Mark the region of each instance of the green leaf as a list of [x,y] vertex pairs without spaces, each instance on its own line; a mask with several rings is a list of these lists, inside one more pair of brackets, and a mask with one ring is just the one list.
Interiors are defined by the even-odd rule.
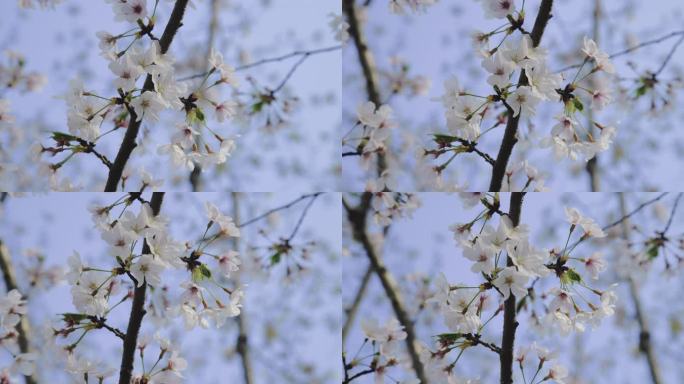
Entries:
[[205,279],[210,279],[212,275],[211,272],[205,264],[200,264],[200,265],[194,268],[192,272],[192,278],[194,282],[200,282],[204,280]]
[[64,322],[74,323],[78,324],[82,321],[87,320],[90,316],[85,314],[77,313],[63,313],[61,315]]
[[252,105],[252,109],[251,107],[253,113],[260,113],[264,106],[264,102],[262,101],[260,101]]
[[201,123],[205,121],[205,117],[201,109],[197,107],[196,107],[191,110],[191,111],[187,113],[187,120],[189,124]]
[[635,93],[636,98],[638,98],[646,94],[649,88],[645,83],[638,88],[637,89]]
[[444,334],[439,334],[436,336],[440,342],[441,343],[451,344],[454,343],[464,336],[463,335],[462,333],[442,333]]
[[278,251],[271,256],[270,259],[271,266],[272,266],[279,263],[280,262],[282,253]]
[[573,100],[573,104],[576,110],[583,111],[584,107],[582,101],[575,97]]
[[441,134],[433,134],[433,139],[436,143],[444,145],[452,144],[451,143],[458,140],[458,138],[454,136],[447,135]]
[[52,139],[59,142],[64,142],[77,141],[79,138],[73,135],[61,132],[56,131],[52,131]]
[[652,244],[651,244],[646,253],[649,259],[649,261],[654,259],[658,257],[659,251],[660,246],[656,243]]
[[573,269],[571,268],[566,271],[565,271],[561,277],[561,282],[564,284],[570,284],[579,283],[583,282],[581,276]]

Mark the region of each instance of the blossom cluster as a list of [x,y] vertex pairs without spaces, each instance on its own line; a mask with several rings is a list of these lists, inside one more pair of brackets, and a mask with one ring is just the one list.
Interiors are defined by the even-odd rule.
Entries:
[[[53,8],[63,2],[63,0],[37,0],[37,1],[41,8]],[[18,4],[20,8],[31,9],[35,8],[35,4],[34,0],[18,0]]]
[[[479,95],[462,88],[457,78],[453,77],[445,82],[445,92],[442,98],[448,130],[456,138],[476,145],[484,134],[506,121],[505,112],[510,118],[527,119],[535,115],[540,105],[545,102],[560,103],[564,111],[556,116],[558,122],[551,130],[550,135],[539,141],[540,147],[551,147],[556,158],[583,159],[587,161],[600,152],[607,150],[616,134],[616,127],[606,126],[592,120],[590,124],[599,129],[599,137],[593,137],[593,127],[583,127],[577,115],[585,110],[583,99],[589,99],[593,110],[600,110],[611,101],[610,91],[603,82],[597,81],[588,82],[591,77],[599,73],[613,74],[614,69],[607,54],[601,51],[593,40],[585,37],[582,51],[585,59],[572,80],[568,82],[562,74],[551,71],[548,66],[548,50],[536,46],[529,34],[523,33],[524,13],[516,10],[514,1],[507,2],[483,0],[482,5],[488,18],[508,19],[508,24],[487,33],[478,32],[474,36],[477,51],[482,55],[482,66],[489,74],[487,81],[492,90],[491,95]],[[494,48],[490,48],[489,41],[499,34],[505,35]],[[447,151],[426,151],[426,155],[438,156]],[[483,129],[485,122],[492,119],[494,123]],[[591,67],[589,71],[582,72],[588,63]],[[504,113],[500,113],[499,105],[504,107]]]
[[16,328],[22,320],[27,314],[26,302],[18,290],[14,289],[8,292],[6,296],[0,298],[0,336],[1,344],[12,356],[12,363],[9,367],[5,368],[0,371],[0,381],[7,382],[15,375],[19,374],[27,376],[31,376],[35,371],[35,361],[37,358],[37,354],[32,352],[21,352],[18,344],[19,334]]
[[[127,1],[110,0],[116,19],[124,22],[137,23],[137,27],[116,35],[103,31],[97,33],[101,55],[109,61],[109,68],[114,77],[115,95],[101,95],[89,89],[78,79],[72,80],[70,89],[64,97],[68,111],[67,123],[70,135],[62,134],[54,138],[55,147],[38,146],[33,153],[55,155],[63,152],[70,153],[65,159],[50,166],[50,170],[54,173],[76,153],[94,153],[94,148],[101,138],[113,131],[135,124],[159,122],[162,112],[167,111],[185,115],[185,122],[177,125],[170,142],[159,146],[157,153],[169,156],[174,165],[191,170],[198,164],[205,168],[225,163],[235,148],[234,138],[226,137],[210,127],[207,113],[211,112],[216,122],[220,124],[235,117],[239,112],[239,103],[232,99],[223,100],[218,89],[220,85],[227,85],[234,90],[239,84],[234,68],[225,63],[221,54],[213,49],[208,59],[209,67],[201,78],[179,81],[176,77],[174,66],[175,60],[154,34],[156,2],[154,12],[148,13],[147,2],[143,0]],[[105,123],[112,123],[112,128],[103,133],[102,128]],[[99,156],[103,163],[108,164],[104,156]]]
[[439,0],[389,0],[389,7],[390,11],[394,14],[405,14],[407,9],[413,12],[423,11],[429,6],[436,4]]
[[[575,256],[574,251],[578,244],[590,238],[600,238],[606,235],[593,219],[584,216],[575,208],[565,208],[569,229],[566,244],[563,248],[543,249],[535,247],[530,241],[530,229],[524,224],[514,226],[507,215],[498,213],[498,196],[478,193],[462,194],[465,205],[471,207],[481,203],[485,209],[471,222],[453,225],[451,229],[464,257],[472,262],[470,269],[485,280],[480,284],[450,284],[444,275],[439,275],[435,282],[436,289],[431,301],[437,304],[449,332],[441,335],[436,351],[426,352],[428,370],[434,374],[449,375],[452,368],[445,357],[455,347],[473,346],[483,342],[481,338],[486,325],[501,313],[502,308],[497,299],[506,300],[512,295],[516,296],[516,305],[529,309],[533,329],[544,333],[567,335],[572,331],[584,331],[587,325],[596,326],[605,318],[614,314],[616,296],[612,289],[600,290],[589,286],[576,268],[580,265],[594,280],[606,268],[599,252],[586,257]],[[536,298],[529,293],[540,280],[546,281],[553,275],[559,282]],[[553,366],[548,370],[549,379],[561,383],[567,372],[562,366]],[[500,222],[496,228],[488,223],[497,214]],[[472,229],[476,223],[482,221],[482,229],[475,234]],[[581,233],[576,243],[570,244],[573,233]],[[540,355],[539,371],[545,361],[551,360]],[[521,367],[525,352],[519,352]],[[487,345],[495,351],[497,346]]]
[[[104,265],[95,266],[83,260],[77,251],[68,260],[69,268],[66,278],[71,287],[72,302],[77,312],[62,314],[64,327],[55,331],[55,337],[66,338],[80,329],[84,331],[77,340],[65,346],[64,350],[71,354],[82,339],[89,331],[108,327],[107,318],[114,309],[132,297],[131,288],[146,285],[153,287],[149,307],[145,308],[156,322],[161,323],[180,318],[188,330],[198,327],[223,326],[227,319],[239,315],[243,293],[241,287],[230,280],[239,269],[241,263],[238,253],[233,250],[215,250],[217,242],[240,236],[240,230],[230,216],[225,215],[212,203],[206,202],[207,222],[204,233],[199,240],[182,242],[175,240],[169,232],[169,221],[162,215],[154,215],[148,202],[140,201],[140,210],[135,214],[130,208],[140,197],[126,196],[107,206],[94,205],[90,209],[95,225],[106,243],[109,262]],[[187,271],[184,280],[173,289],[176,283],[166,276],[167,271]],[[171,348],[162,346],[162,355],[168,352],[170,365],[176,355]],[[118,207],[122,211],[115,217],[109,216]],[[75,365],[95,366],[84,362]],[[169,374],[177,372],[170,368]],[[134,286],[129,288],[127,281]]]
[[371,202],[372,210],[374,219],[377,225],[386,226],[392,223],[394,219],[410,216],[420,205],[420,201],[416,194],[387,192],[378,192],[373,194],[374,197]]

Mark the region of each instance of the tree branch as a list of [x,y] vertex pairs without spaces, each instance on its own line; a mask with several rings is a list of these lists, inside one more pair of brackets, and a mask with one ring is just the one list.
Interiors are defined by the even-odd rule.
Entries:
[[[378,76],[376,71],[374,58],[368,46],[362,31],[356,8],[353,0],[343,0],[343,12],[346,16],[349,27],[349,33],[353,40],[356,48],[358,57],[366,83],[366,89],[369,101],[373,102],[378,109],[382,103],[379,90],[379,83]],[[385,155],[379,152],[377,160],[377,175],[380,177],[387,167]],[[359,152],[364,147],[362,142]]]
[[[125,135],[114,162],[110,168],[105,188],[105,192],[116,192],[124,169],[132,152],[137,145],[135,141],[139,131],[142,120],[138,120],[135,111],[129,107],[130,120]],[[188,0],[177,0],[165,29],[159,42],[162,54],[166,53],[177,31],[182,25],[182,21]],[[154,90],[154,85],[152,80],[152,76],[148,74],[143,87],[143,91],[150,91]]]
[[344,309],[346,316],[342,329],[342,345],[344,346],[347,335],[350,328],[355,318],[358,309],[367,289],[369,281],[372,276],[374,270],[372,266],[373,265],[369,265],[361,281],[360,285],[351,305],[348,308]]
[[[145,302],[147,284],[144,280],[140,285],[135,287],[129,320],[124,340],[119,380],[119,384],[130,384],[131,380],[138,335],[140,330],[143,318],[146,313],[144,306]],[[150,206],[154,216],[158,216],[164,196],[164,192],[154,192],[151,201]],[[149,246],[145,240],[142,250],[142,254],[149,254],[150,250]]]
[[[0,268],[2,271],[3,278],[8,292],[14,289],[18,289],[16,278],[9,251],[5,244],[0,239]],[[18,334],[18,342],[21,353],[26,353],[30,352],[30,344],[28,335],[30,334],[30,328],[27,316],[22,316],[20,322],[15,326]],[[25,376],[25,380],[26,384],[36,384],[36,382],[32,376]]]
[[[600,183],[598,165],[598,154],[596,154],[590,159],[589,159],[586,165],[586,170],[588,174],[590,187],[591,192],[597,192],[600,188]],[[594,0],[594,2],[592,36],[593,40],[598,44],[600,44],[600,22],[602,15],[602,9],[601,0]],[[593,108],[589,108],[588,113],[588,135],[593,135],[594,131],[594,125],[593,121],[594,117],[594,112]],[[589,82],[592,88],[595,86],[595,82],[594,77],[590,77]]]
[[[492,172],[489,191],[496,192],[500,191],[505,174],[506,169],[513,149],[518,140],[516,136],[519,124],[520,115],[513,117],[513,111],[509,110],[507,123],[503,139]],[[542,0],[536,20],[532,31],[530,35],[534,47],[538,46],[540,42],[547,24],[552,16],[551,12],[553,4],[553,0]],[[519,79],[518,86],[523,86],[528,85],[528,80],[523,70]]]
[[[639,351],[645,355],[649,368],[651,379],[653,384],[658,384],[663,383],[659,367],[651,341],[650,333],[647,319],[643,311],[636,284],[632,276],[627,277],[630,292],[635,310],[635,315],[640,329],[639,340]],[[630,228],[627,220],[622,220],[622,235],[625,241],[629,242],[629,237]],[[621,215],[627,217],[627,208],[624,193],[619,193]]]
[[237,224],[237,227],[241,228],[263,219],[276,212],[287,209],[306,199],[315,199],[324,192],[317,192],[315,193],[307,194],[303,195],[296,199],[288,203],[278,207],[269,210],[262,214],[258,216],[248,220],[242,223]]
[[417,377],[422,384],[428,384],[423,365],[420,359],[416,346],[416,337],[413,323],[406,310],[398,288],[395,284],[394,280],[368,236],[366,227],[367,215],[370,207],[371,193],[363,193],[360,205],[355,208],[351,208],[345,201],[345,207],[347,211],[347,218],[353,229],[354,238],[361,244],[368,258],[373,269],[380,280],[382,286],[391,304],[397,318],[407,334],[406,343],[412,365]]
[[[516,329],[518,325],[516,318],[516,298],[511,292],[509,297],[504,304],[504,319],[500,358],[500,384],[513,384],[512,371],[514,352],[514,342]],[[523,201],[525,194],[524,192],[511,193],[510,201],[509,216],[514,227],[519,225]],[[513,262],[510,257],[507,257],[507,266],[514,266]]]
[[[218,22],[221,3],[221,0],[211,0],[210,7],[210,18],[207,43],[205,57],[205,71],[210,66],[209,61],[216,36],[216,32],[219,26]],[[202,172],[202,167],[200,163],[196,161],[193,161],[194,166],[192,171],[190,172],[189,179],[193,193],[202,190],[202,180],[201,176]],[[199,136],[194,139],[196,144],[199,146]]]
[[[236,350],[240,356],[242,365],[244,382],[246,384],[250,384],[254,383],[253,373],[251,359],[249,351],[248,332],[248,322],[246,317],[244,301],[243,303],[241,311],[237,318],[238,328],[238,335],[236,343]],[[231,195],[233,203],[233,218],[235,222],[238,222],[240,217],[239,202],[240,198],[240,194],[232,191]],[[239,237],[232,237],[232,245],[234,249],[239,252]],[[240,284],[240,272],[235,276],[236,284]]]

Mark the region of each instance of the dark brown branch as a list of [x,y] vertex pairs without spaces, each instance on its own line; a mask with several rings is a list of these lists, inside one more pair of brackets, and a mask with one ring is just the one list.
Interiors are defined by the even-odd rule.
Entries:
[[[648,322],[642,307],[636,283],[632,277],[628,276],[627,278],[630,292],[635,310],[635,316],[639,326],[640,331],[639,336],[639,350],[646,358],[649,368],[651,379],[653,384],[658,384],[663,383],[659,367],[653,348]],[[627,220],[622,220],[622,235],[625,241],[629,243],[630,233],[630,227]],[[624,193],[619,193],[621,215],[626,216],[627,208]]]
[[395,284],[395,281],[386,267],[374,245],[371,241],[368,235],[366,226],[368,213],[370,208],[370,202],[372,197],[371,193],[364,193],[361,198],[361,202],[358,207],[354,208],[350,207],[348,203],[343,200],[344,205],[347,212],[347,218],[352,227],[354,238],[360,243],[366,254],[375,273],[378,277],[385,293],[389,300],[398,321],[403,326],[407,336],[405,340],[411,363],[416,375],[422,384],[428,384],[424,368],[416,348],[416,336],[413,324],[405,307],[398,288]]
[[[18,289],[17,282],[9,251],[5,244],[0,239],[0,268],[2,271],[3,278],[8,292],[15,289]],[[27,316],[22,316],[19,322],[16,326],[18,337],[18,342],[21,353],[30,353],[30,344],[28,336],[30,333],[30,327]],[[25,376],[25,380],[26,384],[34,384],[37,382],[30,376]],[[3,198],[8,195],[4,194]]]
[[[500,359],[500,384],[512,384],[514,349],[515,334],[518,323],[516,319],[516,299],[512,292],[504,304],[503,332],[502,337]],[[518,192],[511,194],[510,201],[509,216],[514,227],[519,226],[523,200],[526,193]],[[513,262],[510,257],[507,257],[507,266],[514,266]]]
[[[509,110],[507,123],[503,139],[492,172],[492,177],[490,182],[489,191],[496,192],[500,191],[508,163],[514,147],[518,140],[517,137],[520,115],[513,117],[513,111]],[[551,13],[553,4],[553,0],[542,0],[536,20],[532,31],[530,35],[534,47],[538,46],[540,42],[547,24],[552,16]],[[528,85],[528,80],[523,70],[519,79],[518,86],[523,86]]]
[[[378,109],[382,104],[379,88],[378,76],[376,71],[374,58],[363,35],[354,0],[343,0],[343,12],[346,16],[347,21],[349,25],[349,33],[353,41],[356,48],[358,57],[366,83],[366,89],[369,101],[373,102]],[[377,160],[377,175],[380,177],[387,167],[385,155],[379,152]],[[364,144],[363,141],[359,146],[358,151],[362,152]]]
[[[124,340],[119,380],[119,384],[130,384],[132,375],[135,354],[138,336],[146,311],[144,307],[145,303],[146,291],[147,285],[145,281],[139,282],[133,280],[136,285],[134,293],[129,320]],[[151,201],[150,206],[154,216],[158,216],[164,196],[164,192],[154,192]],[[142,254],[150,254],[150,249],[146,240],[143,245]]]
[[[137,145],[136,140],[142,120],[139,120],[134,110],[129,107],[128,110],[130,117],[129,124],[114,162],[110,168],[105,188],[105,192],[113,192],[117,190],[124,169],[132,152]],[[188,0],[177,0],[175,4],[169,20],[159,42],[162,55],[167,52],[176,33],[182,25],[182,21]],[[152,80],[152,76],[148,74],[143,87],[143,91],[154,91],[154,85]]]

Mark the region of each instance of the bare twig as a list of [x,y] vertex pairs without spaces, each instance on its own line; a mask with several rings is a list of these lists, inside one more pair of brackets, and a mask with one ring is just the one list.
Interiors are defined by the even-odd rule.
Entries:
[[428,383],[424,368],[416,348],[416,336],[413,323],[408,314],[395,281],[386,267],[374,245],[369,238],[366,227],[367,223],[367,218],[370,207],[370,203],[372,196],[370,193],[364,193],[361,198],[361,203],[355,208],[350,207],[348,203],[343,200],[347,215],[348,220],[352,227],[354,238],[360,243],[366,254],[375,273],[378,277],[385,292],[391,304],[397,319],[407,333],[406,344],[409,354],[412,366],[419,381],[424,384]]
[[[250,384],[254,383],[253,373],[250,353],[248,333],[248,321],[246,315],[244,302],[243,301],[241,311],[237,318],[238,328],[238,336],[236,344],[236,349],[241,359],[244,383],[246,384]],[[239,207],[240,193],[232,192],[231,194],[233,202],[233,217],[236,222],[238,222],[240,217],[240,211]],[[233,249],[239,252],[239,237],[232,237]],[[239,284],[240,278],[240,272],[236,277],[236,284]]]
[[[675,31],[654,39],[647,41],[626,49],[614,53],[609,56],[611,59],[626,55],[633,52],[652,45],[658,44],[665,41],[677,36],[684,36],[684,30],[678,30],[680,31]],[[562,68],[556,72],[563,72],[567,70],[574,69],[581,67],[582,63],[572,65]]]
[[[207,50],[205,54],[205,69],[209,67],[209,62],[214,43],[216,37],[216,33],[219,27],[219,19],[221,0],[212,0],[210,4],[210,17],[208,34],[207,45]],[[201,177],[202,171],[202,167],[200,163],[195,160],[193,169],[190,173],[189,178],[193,192],[201,191],[202,187],[202,181]],[[195,137],[195,142],[199,147],[199,137]]]
[[[659,367],[651,341],[650,332],[646,316],[643,310],[639,296],[638,289],[634,280],[631,276],[627,277],[630,292],[635,310],[635,316],[639,326],[640,331],[639,338],[639,351],[645,355],[649,368],[651,379],[653,384],[658,384],[663,383]],[[622,221],[622,235],[625,241],[629,242],[629,237],[630,227],[626,219]],[[627,208],[624,193],[619,193],[621,215],[626,216]]]
[[356,294],[350,306],[344,310],[346,317],[342,329],[342,345],[344,346],[346,338],[348,334],[350,328],[353,323],[358,309],[367,289],[369,281],[372,276],[373,272],[373,268],[370,263],[362,279]]
[[[343,47],[339,46],[334,46],[308,50],[299,50],[283,55],[271,58],[262,59],[248,64],[236,67],[234,71],[242,71],[266,64],[284,61],[291,58],[302,56],[308,57],[314,55],[325,53],[341,49]],[[185,81],[205,77],[209,72],[204,72],[179,79],[179,81]]]
[[237,225],[237,226],[241,228],[263,219],[276,212],[287,209],[306,199],[315,199],[324,192],[316,192],[318,193],[305,194],[294,200],[288,203],[278,207],[269,210],[260,215]]
[[[589,178],[590,189],[593,193],[600,189],[600,184],[598,164],[598,153],[587,161],[586,168]],[[598,44],[600,44],[600,22],[602,15],[602,9],[601,0],[594,0],[593,21],[592,36],[594,41]],[[588,113],[588,135],[593,135],[594,129],[594,125],[593,121],[594,117],[594,112],[593,108],[589,108]],[[594,77],[590,77],[589,81],[591,86],[594,87]]]

